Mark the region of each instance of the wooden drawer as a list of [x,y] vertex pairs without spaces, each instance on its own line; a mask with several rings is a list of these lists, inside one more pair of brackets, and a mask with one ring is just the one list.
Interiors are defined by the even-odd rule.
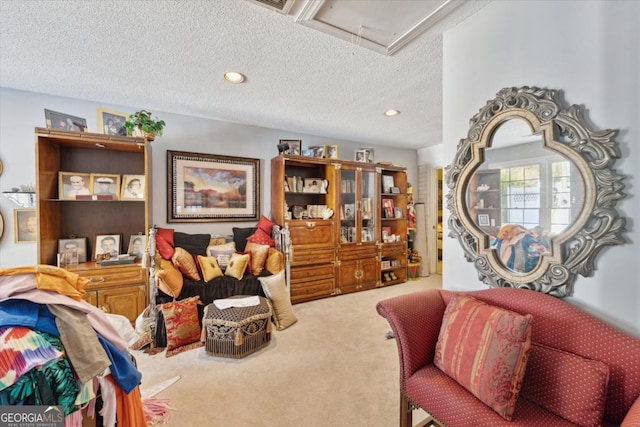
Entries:
[[294,248],[292,257],[291,258],[291,265],[295,266],[317,264],[333,264],[335,260],[335,254],[334,249],[318,249],[314,250],[302,249],[298,249]]
[[87,289],[97,288],[105,288],[117,286],[136,284],[145,284],[147,280],[147,270],[142,268],[137,264],[101,267],[88,267],[88,263],[71,270],[83,277],[89,278],[90,282]]
[[318,280],[311,282],[300,284],[292,284],[291,289],[291,297],[292,303],[296,303],[331,296],[334,291],[334,283],[333,279],[326,279],[324,280]]
[[382,257],[394,257],[404,255],[407,253],[407,249],[404,243],[400,242],[398,243],[384,244],[382,247]]
[[334,225],[333,221],[325,220],[298,220],[289,222],[290,237],[295,250],[297,248],[332,248],[335,246],[334,233]]
[[328,265],[320,265],[312,267],[297,268],[295,267],[291,269],[291,283],[294,284],[305,282],[308,282],[325,279],[333,279],[335,275],[334,264]]
[[353,260],[371,258],[376,258],[378,254],[378,250],[376,245],[367,244],[369,245],[356,245],[344,246],[339,249],[338,254],[338,259],[342,261],[343,260]]

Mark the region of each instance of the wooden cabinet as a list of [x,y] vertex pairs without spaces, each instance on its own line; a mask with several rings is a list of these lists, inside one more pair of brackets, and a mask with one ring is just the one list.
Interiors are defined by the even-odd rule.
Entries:
[[[380,285],[400,283],[406,280],[407,233],[406,212],[406,173],[404,168],[392,166],[381,168],[380,165],[291,155],[282,155],[271,159],[271,211],[273,220],[279,224],[289,226],[291,241],[291,298],[294,303],[373,288]],[[398,211],[398,219],[393,209],[393,217],[381,219],[381,173],[394,177],[397,189],[388,193]],[[383,276],[380,265],[380,260],[383,253],[393,261],[393,269],[396,279],[382,284]],[[381,225],[386,226],[399,239],[388,243],[382,243]]]
[[380,204],[381,214],[381,233],[380,237],[381,247],[381,258],[380,281],[381,286],[401,283],[407,280],[407,243],[408,239],[407,216],[407,208],[408,202],[406,168],[385,165],[381,172],[381,200]]
[[[130,236],[141,234],[146,238],[150,215],[150,148],[146,139],[41,128],[36,128],[36,194],[38,226],[37,251],[39,264],[57,265],[59,239],[86,238],[86,262],[66,268],[90,279],[85,300],[112,313],[123,315],[133,322],[146,305],[148,290],[148,272],[139,264],[127,264],[102,267],[91,260],[95,252],[94,239],[96,235],[115,234],[122,236],[118,253],[126,253]],[[91,195],[82,200],[70,199],[59,194],[59,172],[86,174],[97,173],[111,176],[140,175],[144,177],[144,198],[137,200],[121,200],[117,196],[110,200],[95,200]],[[119,197],[121,189],[116,188]]]
[[501,225],[501,217],[500,178],[500,169],[481,169],[476,171],[471,178],[467,195],[467,205],[473,222],[488,235],[496,235]]

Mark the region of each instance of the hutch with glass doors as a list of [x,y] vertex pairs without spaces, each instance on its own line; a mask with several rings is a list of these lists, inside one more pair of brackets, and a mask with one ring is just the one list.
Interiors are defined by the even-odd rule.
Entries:
[[[271,160],[271,214],[275,222],[289,228],[291,237],[291,298],[294,303],[404,282],[406,278],[407,234],[406,172],[404,168],[342,160],[310,157],[283,154]],[[381,218],[382,175],[394,177],[394,189],[389,191],[389,198],[394,200],[393,218]],[[382,231],[383,227],[393,235],[393,241],[384,239]],[[381,260],[388,261],[385,266],[381,271]]]

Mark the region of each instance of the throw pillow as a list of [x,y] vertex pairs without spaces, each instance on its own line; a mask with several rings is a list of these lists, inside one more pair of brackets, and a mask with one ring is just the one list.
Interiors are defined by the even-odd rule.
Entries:
[[262,215],[257,225],[257,228],[262,230],[266,232],[266,233],[270,235],[271,234],[274,223],[263,215]]
[[202,277],[205,282],[209,282],[215,278],[223,276],[222,269],[218,265],[216,258],[214,257],[197,256],[197,260],[203,277]]
[[265,262],[265,266],[264,268],[268,271],[273,274],[279,272],[285,268],[285,258],[283,253],[278,250],[274,248],[270,247],[267,259]]
[[209,246],[207,249],[207,255],[212,256],[216,258],[218,264],[222,270],[225,270],[228,263],[231,257],[236,251],[236,247],[234,242],[230,242],[222,245]]
[[171,259],[174,264],[186,278],[197,281],[200,281],[201,279],[196,266],[193,256],[185,249],[180,247],[176,247],[175,252]]
[[167,340],[167,347],[166,358],[190,349],[199,347],[203,345],[200,341],[201,332],[198,317],[198,310],[197,305],[201,304],[199,297],[195,296],[178,301],[159,305],[164,317]]
[[156,249],[164,259],[169,260],[173,256],[174,250],[174,229],[167,229],[158,227],[156,230]]
[[242,228],[232,227],[233,235],[233,240],[235,244],[235,248],[239,251],[244,252],[247,241],[247,238],[253,234],[256,231],[257,227]]
[[272,247],[276,245],[274,241],[266,232],[261,229],[257,229],[252,235],[247,238],[247,241]]
[[231,257],[227,266],[224,273],[227,276],[233,277],[239,280],[242,279],[248,264],[250,260],[250,256],[247,254],[234,253]]
[[531,342],[532,315],[524,316],[498,307],[492,306],[470,297],[456,295],[450,301],[445,311],[436,348],[434,364],[468,390],[480,400],[507,420],[511,420],[524,375]]
[[251,273],[256,276],[260,274],[264,268],[267,257],[268,256],[270,247],[267,245],[262,245],[251,242],[247,242],[245,252],[249,252],[251,255]]
[[609,367],[601,361],[588,359],[575,354],[538,344],[533,343],[530,352],[520,394],[523,397],[547,409],[557,415],[578,425],[585,427],[595,427],[601,425],[605,407],[609,375]]
[[179,247],[184,248],[188,252],[194,255],[206,255],[206,250],[209,244],[210,238],[211,238],[210,234],[193,234],[178,232],[174,232],[174,247]]
[[159,268],[156,272],[156,280],[158,288],[164,293],[173,297],[174,299],[178,297],[183,287],[183,274],[175,267],[171,261],[162,259],[160,263]]
[[277,329],[281,330],[285,329],[293,324],[298,320],[291,303],[289,292],[286,285],[284,270],[273,275],[259,278],[264,292],[271,303],[273,308],[273,319]]

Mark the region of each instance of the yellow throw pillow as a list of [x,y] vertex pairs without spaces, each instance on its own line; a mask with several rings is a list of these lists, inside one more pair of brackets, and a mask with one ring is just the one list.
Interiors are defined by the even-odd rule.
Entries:
[[215,278],[223,276],[223,273],[217,262],[215,257],[198,256],[197,260],[200,266],[202,272],[204,282],[209,282]]
[[275,248],[271,247],[269,250],[267,259],[265,262],[265,268],[273,274],[277,273],[285,268],[285,259],[284,254]]
[[230,276],[235,278],[239,280],[242,279],[250,259],[250,256],[247,254],[234,253],[231,257],[224,273],[226,276]]
[[257,276],[261,273],[265,266],[265,262],[267,258],[269,251],[270,247],[267,245],[263,245],[251,242],[247,242],[245,249],[245,252],[251,252],[251,270],[252,274]]
[[289,291],[286,286],[284,270],[270,276],[259,278],[264,292],[267,297],[271,302],[274,311],[273,318],[277,330],[283,330],[295,323],[298,319],[292,307],[290,299]]
[[183,277],[181,272],[175,267],[171,261],[162,259],[160,262],[159,267],[155,275],[158,288],[159,289],[166,294],[172,296],[174,299],[178,297],[183,286]]
[[201,279],[196,266],[193,256],[189,252],[182,248],[177,247],[171,259],[174,264],[182,273],[186,277],[191,280],[200,281]]

